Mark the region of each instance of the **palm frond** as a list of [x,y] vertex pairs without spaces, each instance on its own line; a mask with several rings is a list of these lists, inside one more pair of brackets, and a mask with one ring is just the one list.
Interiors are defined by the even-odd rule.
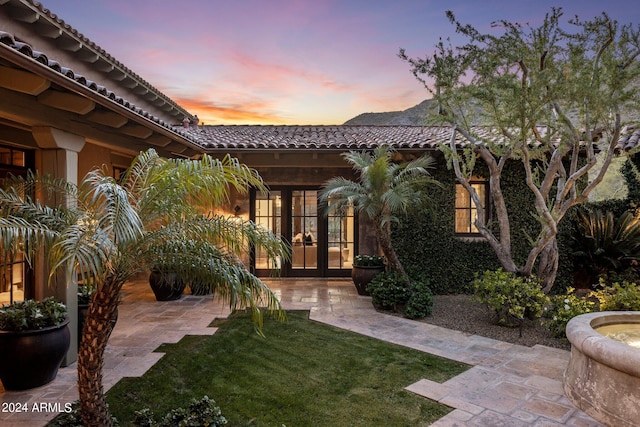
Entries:
[[183,235],[193,240],[203,240],[225,249],[236,256],[247,255],[252,248],[264,250],[269,257],[279,257],[283,259],[289,259],[290,249],[288,245],[272,232],[251,221],[222,215],[210,214],[206,215],[199,215],[170,224],[164,229],[165,233]]
[[47,225],[34,220],[29,220],[19,217],[0,217],[0,243],[2,251],[16,253],[20,251],[24,253],[27,262],[32,265],[32,258],[39,248],[42,243],[54,241],[58,235],[58,231],[52,229]]
[[179,277],[188,282],[195,281],[206,286],[211,291],[219,295],[229,302],[230,307],[234,309],[251,308],[258,330],[262,325],[262,316],[261,307],[265,307],[270,312],[278,316],[282,316],[281,306],[279,300],[265,284],[252,274],[248,270],[233,253],[227,251],[211,243],[205,239],[195,240],[182,233],[176,233],[173,240],[165,240],[152,246],[153,255],[160,263],[155,267],[162,271],[168,271],[177,273]]
[[114,178],[107,176],[102,172],[96,171],[87,175],[80,188],[79,197],[85,204],[87,216],[84,221],[96,221],[100,230],[111,235],[115,245],[125,245],[140,238],[143,233],[144,226],[135,209],[130,203],[129,195],[124,188],[117,183]]
[[85,279],[102,277],[109,269],[111,263],[119,254],[111,235],[95,224],[78,224],[69,227],[60,234],[50,249],[48,256],[52,266],[51,277],[58,271],[68,271],[72,274],[79,274]]

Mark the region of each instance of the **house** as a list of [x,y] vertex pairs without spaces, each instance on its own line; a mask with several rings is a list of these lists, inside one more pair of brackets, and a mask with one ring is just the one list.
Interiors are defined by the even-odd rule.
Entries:
[[[258,275],[267,274],[274,267],[281,267],[285,276],[348,276],[354,254],[376,252],[377,244],[370,228],[353,214],[325,218],[317,200],[317,191],[327,179],[337,176],[353,177],[353,173],[340,154],[350,150],[367,150],[383,143],[393,145],[400,159],[409,159],[428,151],[436,152],[437,144],[449,140],[448,128],[420,126],[202,126],[194,116],[86,37],[34,0],[0,0],[0,178],[34,169],[75,182],[93,167],[106,165],[116,177],[140,151],[153,147],[163,156],[195,157],[205,152],[218,157],[228,153],[258,171],[270,188],[269,194],[251,193],[248,197],[234,195],[226,211],[241,218],[252,219],[292,242],[292,262],[267,259],[260,252],[245,260]],[[5,260],[0,282],[0,302],[22,298],[40,298],[53,291],[46,286],[44,266],[30,270],[18,255]],[[473,225],[474,214],[467,195],[452,180],[448,198],[452,214],[440,219],[453,229],[453,235],[473,242],[477,237]],[[75,291],[72,287],[63,287],[58,296],[73,306]],[[637,131],[620,141],[620,148],[629,149],[638,142]],[[486,188],[487,183],[480,176],[475,184],[480,189]],[[490,136],[490,129],[478,129]]]
[[[249,199],[233,199],[227,213],[256,221],[281,234],[294,245],[292,263],[280,265],[287,276],[344,276],[349,274],[353,256],[365,247],[368,253],[376,250],[371,233],[363,232],[353,214],[346,218],[324,218],[317,204],[316,192],[325,180],[338,175],[351,176],[350,169],[339,154],[349,150],[370,149],[382,143],[392,144],[406,157],[418,155],[426,150],[435,150],[437,143],[447,137],[447,129],[425,127],[325,126],[198,126],[195,117],[39,3],[31,0],[3,0],[0,5],[0,173],[24,174],[30,168],[75,182],[93,167],[106,165],[116,177],[139,152],[152,147],[165,156],[193,157],[205,152],[218,157],[229,153],[260,172],[272,191],[267,195],[253,193]],[[42,274],[33,276],[19,257],[8,262],[3,275],[5,292],[24,290],[24,296],[41,298],[47,291]],[[257,274],[266,274],[279,260],[266,260],[258,253],[251,262]],[[297,235],[307,238],[303,243],[296,240]]]

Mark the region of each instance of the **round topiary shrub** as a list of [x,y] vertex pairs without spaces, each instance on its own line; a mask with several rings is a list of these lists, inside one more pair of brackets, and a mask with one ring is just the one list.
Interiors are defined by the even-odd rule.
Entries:
[[425,317],[431,314],[433,309],[433,295],[428,281],[424,279],[420,280],[412,280],[410,287],[410,296],[404,311],[404,316],[411,319],[416,319]]
[[391,310],[397,312],[402,311],[409,300],[410,296],[410,290],[404,277],[393,271],[377,274],[368,285],[367,290],[371,296],[373,305],[384,310]]
[[378,308],[399,313],[408,318],[415,319],[424,317],[430,314],[433,308],[433,296],[427,280],[409,280],[395,272],[387,272],[381,273],[374,277],[367,289],[371,296],[373,305]]

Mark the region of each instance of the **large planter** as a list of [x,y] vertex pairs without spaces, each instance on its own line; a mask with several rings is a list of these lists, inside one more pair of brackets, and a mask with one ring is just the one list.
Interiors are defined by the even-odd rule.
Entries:
[[352,266],[352,279],[359,295],[368,296],[370,295],[367,291],[367,286],[376,275],[385,271],[385,266]]
[[210,287],[206,284],[201,283],[197,282],[191,282],[189,285],[190,291],[192,295],[197,296],[202,296],[209,295],[212,293]]
[[51,382],[56,376],[59,368],[70,346],[70,332],[68,327],[69,319],[66,319],[62,324],[37,330],[32,330],[15,332],[11,331],[0,331],[0,378],[6,390],[23,390],[41,386]]
[[168,273],[152,270],[149,277],[149,282],[157,301],[169,301],[176,300],[180,298],[186,286],[184,282],[180,279],[176,273]]

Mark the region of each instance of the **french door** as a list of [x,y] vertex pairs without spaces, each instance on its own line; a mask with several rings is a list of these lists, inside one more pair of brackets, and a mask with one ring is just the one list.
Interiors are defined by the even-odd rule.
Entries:
[[[13,251],[0,247],[0,305],[31,298],[33,298],[35,291],[34,273],[26,261],[25,255],[20,251]],[[8,175],[21,176],[26,176],[29,167],[33,167],[35,155],[31,150],[23,150],[12,147],[0,145],[0,185],[4,185],[4,180]]]
[[312,277],[349,276],[352,263],[357,235],[353,209],[340,214],[325,216],[318,200],[318,190],[311,188],[274,188],[268,193],[255,193],[252,205],[252,219],[258,224],[272,231],[291,245],[291,255],[290,260],[270,259],[264,251],[257,249],[254,254],[254,266],[257,275],[267,275],[275,268],[280,268],[283,276]]

